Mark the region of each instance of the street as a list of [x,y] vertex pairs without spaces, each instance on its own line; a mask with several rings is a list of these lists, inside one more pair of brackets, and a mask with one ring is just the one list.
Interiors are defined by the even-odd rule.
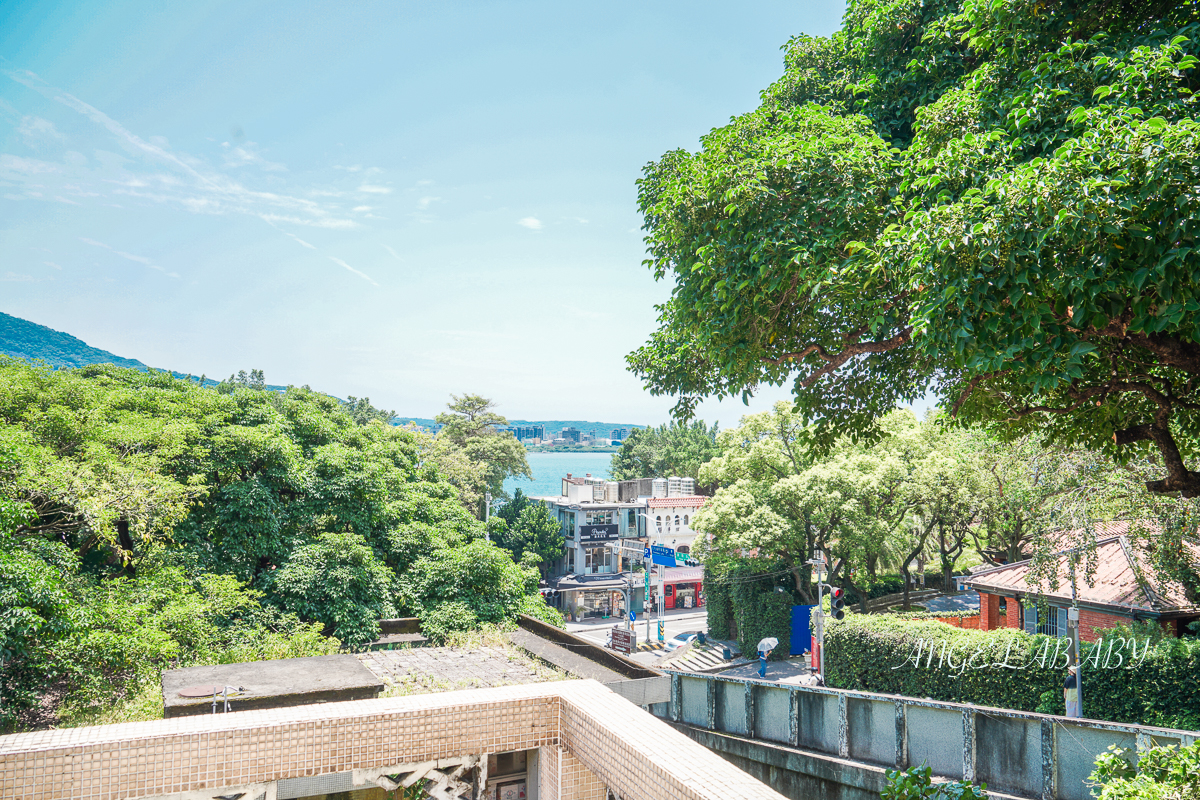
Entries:
[[[707,632],[706,610],[702,609],[681,609],[666,611],[665,635],[668,640],[679,633],[697,631]],[[613,625],[624,623],[614,619],[574,623],[570,622],[565,626],[568,631],[603,646]],[[643,650],[637,651],[629,657],[641,664],[651,664],[667,652],[661,649],[648,651]],[[640,614],[634,626],[639,644],[646,641],[646,617]],[[652,640],[656,640],[657,634],[656,617],[650,615],[650,633]]]

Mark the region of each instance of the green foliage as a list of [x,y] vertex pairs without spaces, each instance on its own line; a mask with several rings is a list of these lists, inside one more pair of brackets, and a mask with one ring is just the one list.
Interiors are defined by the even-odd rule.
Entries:
[[322,622],[327,633],[352,646],[360,645],[378,638],[380,634],[379,620],[393,617],[397,614],[391,602],[394,574],[378,559],[362,537],[352,533],[327,533],[294,551],[286,564],[271,576],[269,584],[284,609],[303,618]]
[[[826,632],[826,683],[830,686],[1045,713],[1063,713],[1062,683],[1065,676],[1065,655],[1056,666],[1052,655],[1058,646],[1053,638],[1009,629],[984,632],[957,628],[934,621],[907,621],[891,615],[849,615],[843,620],[829,623]],[[1200,640],[1167,639],[1130,667],[1125,638],[1082,645],[1084,712],[1090,718],[1195,730],[1200,718]],[[928,648],[919,668],[910,662],[919,640],[938,642],[930,662]],[[1006,663],[1024,667],[1019,670],[994,666],[975,668],[980,664]],[[1051,656],[1037,660],[1047,649]]]
[[705,563],[705,588],[709,636],[716,639],[736,639],[742,653],[749,656],[755,653],[758,642],[767,637],[776,637],[780,643],[772,652],[771,660],[785,660],[790,651],[791,609],[795,602],[792,592],[779,584],[790,584],[788,573],[778,561],[751,558],[723,559],[719,558]]
[[718,564],[711,560],[705,563],[704,586],[708,635],[713,639],[728,640],[732,638],[733,609],[730,584],[724,579],[727,574],[727,564]]
[[[418,559],[407,572],[399,577],[401,605],[422,619],[425,634],[438,643],[447,631],[457,630],[473,616],[480,623],[496,625],[512,623],[528,606],[526,600],[537,592],[538,574],[536,570],[515,564],[507,552],[485,540],[478,539],[463,546],[444,549]],[[452,609],[438,611],[439,606],[454,604]]]
[[[522,611],[556,621],[536,592],[537,570],[515,564],[507,552],[478,542],[483,527],[464,506],[425,436],[387,424],[365,398],[348,404],[305,388],[269,392],[259,371],[234,376],[215,390],[159,372],[143,372],[104,365],[57,371],[0,356],[0,648],[5,662],[0,680],[1,725],[30,725],[29,709],[53,681],[63,698],[60,720],[125,719],[100,712],[116,703],[145,712],[145,690],[163,669],[194,664],[322,654],[375,638],[378,619],[398,612],[431,614],[431,626],[449,630],[467,624],[455,609],[438,610],[441,603],[465,602],[479,624],[509,623]],[[542,542],[534,534],[525,546],[527,562]],[[528,523],[537,535],[540,519]]]
[[5,532],[0,528],[0,731],[12,730],[22,712],[35,705],[39,691],[48,679],[55,677],[58,667],[53,656],[56,644],[71,632],[70,601],[63,576],[51,565],[29,552],[5,549]]
[[676,422],[654,428],[633,429],[612,459],[609,471],[613,481],[675,476],[698,478],[701,465],[719,453],[716,441],[718,425],[707,426],[703,421],[694,421],[690,425]]
[[660,329],[628,361],[652,393],[678,395],[677,414],[689,416],[703,396],[739,396],[765,384],[792,383],[799,415],[814,421],[813,440],[826,447],[845,434],[874,436],[880,416],[931,391],[962,419],[983,421],[1008,437],[1043,428],[1052,439],[1130,457],[1157,449],[1167,478],[1149,483],[1152,492],[1200,495],[1200,476],[1184,465],[1200,436],[1200,367],[1199,196],[1200,131],[1195,102],[1197,17],[1194,3],[1012,0],[851,0],[840,31],[827,39],[798,36],[786,48],[784,76],[764,93],[761,107],[704,136],[698,152],[672,151],[646,167],[638,190],[652,272],[673,282],[671,298],[660,307]]
[[1136,769],[1131,762],[1136,754],[1113,745],[1095,760],[1095,769],[1088,779],[1094,790],[1099,788],[1098,800],[1193,800],[1200,797],[1200,742],[1186,747],[1168,746],[1151,747],[1143,753],[1136,753],[1137,764]]
[[442,426],[431,449],[431,455],[461,492],[463,503],[483,517],[482,503],[488,492],[495,498],[507,497],[503,487],[504,480],[511,477],[532,478],[524,447],[511,433],[498,431],[498,426],[507,426],[507,419],[493,411],[495,401],[476,395],[452,396],[452,402],[448,404],[449,413],[444,412],[436,416],[436,422]]
[[490,532],[493,540],[497,545],[510,552],[514,560],[520,562],[528,552],[536,558],[543,572],[549,564],[562,555],[564,545],[560,523],[543,503],[531,500],[518,488],[515,492],[513,498],[498,509],[494,518],[499,523]]
[[886,770],[887,784],[881,794],[882,800],[980,800],[987,797],[985,784],[979,787],[966,782],[952,781],[934,783],[932,779],[932,770],[927,764],[903,770]]

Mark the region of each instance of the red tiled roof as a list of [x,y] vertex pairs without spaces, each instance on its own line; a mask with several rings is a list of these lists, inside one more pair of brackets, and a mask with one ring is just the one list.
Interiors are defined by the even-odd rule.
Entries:
[[702,507],[709,498],[705,496],[694,495],[690,496],[680,496],[664,498],[649,498],[647,507],[651,508]]
[[[1173,581],[1163,581],[1155,576],[1145,553],[1139,551],[1125,535],[1132,525],[1129,521],[1099,523],[1095,526],[1097,537],[1096,570],[1089,582],[1083,563],[1077,569],[1077,588],[1080,602],[1120,608],[1159,612],[1188,610],[1198,608],[1186,598],[1182,585]],[[1055,555],[1058,580],[1057,588],[1031,581],[1029,576],[1032,560],[1026,560],[981,571],[965,579],[964,583],[970,587],[1000,594],[1036,594],[1051,598],[1071,600],[1069,549]],[[1050,535],[1055,540],[1067,544],[1078,540],[1079,531],[1062,531]],[[1194,559],[1200,560],[1200,546],[1189,544]]]

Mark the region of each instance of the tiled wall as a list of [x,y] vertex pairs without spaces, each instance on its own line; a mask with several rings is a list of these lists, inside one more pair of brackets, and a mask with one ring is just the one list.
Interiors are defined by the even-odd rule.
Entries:
[[149,722],[48,731],[0,737],[0,796],[6,800],[117,800],[267,783],[285,778],[379,768],[440,758],[540,748],[539,779],[542,800],[600,800],[609,785],[625,800],[731,800],[735,798],[782,800],[780,795],[594,681],[560,682],[171,719]]

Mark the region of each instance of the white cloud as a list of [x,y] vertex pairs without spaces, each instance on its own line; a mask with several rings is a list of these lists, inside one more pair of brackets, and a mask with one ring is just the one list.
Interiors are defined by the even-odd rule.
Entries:
[[517,224],[532,230],[539,230],[543,228],[543,223],[535,217],[526,217],[519,220]]
[[16,130],[24,139],[28,145],[35,148],[48,140],[66,141],[66,137],[56,129],[52,122],[36,116],[25,116]]
[[285,234],[307,249],[316,249],[315,246],[300,238],[294,234],[284,231]]
[[358,189],[359,192],[375,194],[389,194],[393,191],[391,188],[382,186],[367,184],[363,184]]
[[48,266],[58,270],[62,270],[61,266],[53,262],[49,261],[45,261],[44,264]]
[[368,212],[372,210],[372,206],[363,205],[353,207],[352,212]]
[[30,275],[18,274],[10,271],[5,273],[3,277],[0,277],[0,281],[11,282],[35,282],[37,279]]
[[349,265],[345,261],[335,257],[329,256],[330,260],[354,274],[360,277],[377,287],[380,286],[371,277]]
[[391,255],[398,260],[403,262],[403,260],[393,248],[387,245],[382,245],[385,250]]
[[281,163],[268,161],[262,155],[257,152],[257,145],[253,142],[248,142],[243,146],[238,146],[233,148],[225,154],[225,167],[230,168],[236,168],[251,165],[256,166],[266,171],[286,171],[287,167]]
[[435,202],[439,201],[442,198],[431,196],[421,197],[419,201],[419,207],[423,210],[427,209]]
[[24,158],[7,154],[0,154],[0,173],[6,172],[25,176],[60,173],[62,168],[55,163],[34,159]]
[[[73,169],[70,180],[76,185],[89,178],[99,183],[113,181],[131,188],[141,187],[157,190],[147,192],[127,191],[123,192],[147,202],[176,205],[194,213],[225,215],[240,214],[308,226],[327,228],[351,228],[359,226],[353,220],[342,218],[338,209],[298,196],[256,190],[206,166],[204,162],[187,154],[170,150],[166,139],[158,137],[141,138],[101,111],[76,97],[47,84],[32,72],[21,70],[0,70],[8,78],[78,113],[102,128],[124,149],[126,155],[118,156],[99,146],[94,149],[100,168],[94,171]],[[34,174],[62,172],[60,165],[0,155],[0,172],[26,181],[26,196],[33,196],[27,183]],[[265,160],[249,144],[232,149],[226,156],[234,164],[253,164],[267,170],[282,170],[283,166]],[[46,131],[45,127],[31,122],[31,132]],[[145,167],[150,165],[158,171],[146,174]]]

